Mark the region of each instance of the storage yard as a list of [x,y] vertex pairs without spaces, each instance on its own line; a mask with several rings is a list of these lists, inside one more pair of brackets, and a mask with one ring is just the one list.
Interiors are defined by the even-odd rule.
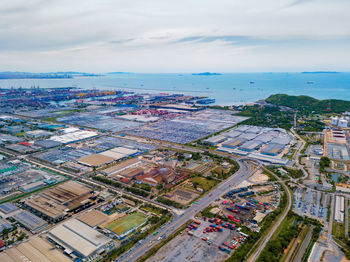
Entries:
[[220,220],[209,219],[205,218],[206,219],[197,219],[192,223],[179,235],[164,246],[154,255],[147,261],[206,261],[223,261],[228,258],[231,252],[242,244],[247,236],[247,235],[240,231],[237,227],[232,224],[220,221]]
[[172,120],[159,121],[159,122],[146,125],[139,128],[126,131],[126,133],[137,136],[172,142],[183,144],[191,142],[234,125],[245,120],[247,118],[232,115],[232,111],[227,111],[208,109],[181,116]]
[[242,126],[237,127],[216,136],[211,137],[202,141],[213,146],[218,146],[217,150],[239,155],[247,156],[264,161],[277,164],[285,164],[289,162],[281,157],[288,152],[288,150],[293,141],[293,136],[283,129],[277,128],[272,128],[253,126],[242,125]]

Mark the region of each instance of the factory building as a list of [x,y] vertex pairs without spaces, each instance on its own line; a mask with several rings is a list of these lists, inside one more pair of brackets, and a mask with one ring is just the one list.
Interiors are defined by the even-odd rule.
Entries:
[[335,221],[342,223],[344,222],[344,197],[342,196],[336,196],[335,211],[335,215],[334,217]]
[[70,211],[74,213],[89,207],[94,204],[88,199],[93,196],[93,191],[88,187],[84,185],[74,181],[68,181],[68,182],[58,185],[55,187],[46,190],[36,195],[30,197],[24,200],[23,204],[25,207],[39,216],[50,222],[57,222],[64,219]]
[[48,223],[40,218],[31,213],[27,211],[22,211],[19,213],[17,213],[11,217],[13,218],[18,222],[25,228],[29,230],[33,233],[37,233],[38,232],[44,228],[48,226]]
[[90,260],[94,260],[102,254],[111,250],[114,248],[114,244],[113,240],[107,237],[101,233],[82,222],[76,219],[71,219],[61,224],[60,224],[53,229],[49,231],[48,235],[49,239],[55,243],[63,248],[65,253],[71,257],[75,256],[81,259]]

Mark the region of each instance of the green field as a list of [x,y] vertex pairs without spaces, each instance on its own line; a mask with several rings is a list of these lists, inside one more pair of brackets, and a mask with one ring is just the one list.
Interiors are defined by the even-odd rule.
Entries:
[[116,220],[109,224],[106,228],[114,232],[120,236],[122,235],[131,229],[138,226],[146,221],[147,217],[145,214],[139,212],[135,212],[135,213],[130,214]]
[[214,180],[209,180],[205,178],[201,177],[193,177],[190,179],[193,184],[196,185],[201,188],[205,191],[206,191],[210,190],[214,185],[215,187],[216,181]]

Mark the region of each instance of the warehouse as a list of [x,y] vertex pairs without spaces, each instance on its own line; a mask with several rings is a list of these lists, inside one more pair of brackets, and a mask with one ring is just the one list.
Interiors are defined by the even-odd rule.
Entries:
[[36,140],[34,143],[35,146],[38,146],[46,149],[55,147],[61,145],[62,143],[56,141],[50,140]]
[[52,136],[54,134],[51,132],[40,130],[32,130],[34,131],[30,131],[26,132],[25,136],[32,139],[36,139],[46,137]]
[[4,214],[10,214],[19,209],[18,207],[13,205],[14,204],[8,203],[3,203],[5,204],[1,204],[0,207],[0,212],[2,212]]
[[116,165],[108,168],[102,171],[101,173],[108,175],[112,175],[119,172],[123,171],[127,169],[140,166],[142,163],[142,161],[136,158],[131,158],[133,159],[130,159],[123,161]]
[[68,182],[58,185],[52,188],[46,190],[36,195],[32,196],[28,198],[23,201],[24,206],[33,212],[42,217],[46,220],[50,222],[56,222],[64,219],[66,215],[70,212],[78,211],[87,207],[91,206],[91,204],[88,200],[93,194],[92,190],[88,187],[84,185],[74,181],[68,181]]
[[214,146],[225,141],[227,138],[228,137],[222,135],[220,136],[214,136],[209,138],[203,141],[211,145],[215,145]]
[[0,253],[0,261],[8,262],[21,261],[32,261],[59,262],[72,262],[67,256],[62,253],[51,244],[47,241],[39,237],[32,237],[29,241],[22,243],[19,245],[6,250]]
[[89,211],[79,216],[77,219],[82,222],[93,228],[94,228],[102,224],[107,222],[110,219],[108,215],[105,214],[100,211],[96,210],[89,210]]
[[14,215],[12,217],[24,227],[29,230],[33,233],[37,233],[38,232],[47,226],[48,226],[48,223],[40,218],[31,213],[27,211],[21,211],[21,212]]
[[243,133],[239,136],[237,137],[239,138],[247,140],[251,140],[257,137],[257,134],[253,133]]
[[272,143],[268,145],[261,151],[261,153],[266,155],[275,156],[279,154],[284,148],[284,145],[273,143]]
[[48,236],[55,243],[63,248],[67,254],[74,254],[79,257],[83,259],[88,259],[93,257],[93,256],[101,254],[114,248],[114,242],[110,239],[82,222],[76,219],[71,219],[61,224],[60,224],[53,229],[49,231]]
[[128,156],[119,152],[114,151],[112,148],[111,150],[105,151],[101,153],[100,154],[100,155],[108,157],[113,159],[113,161],[121,160],[122,159],[127,157]]
[[242,145],[246,140],[247,139],[237,138],[233,140],[231,140],[228,142],[222,145],[224,147],[230,148],[234,149]]
[[4,228],[5,229],[11,230],[13,228],[11,224],[9,223],[4,219],[0,219],[0,232],[3,232]]
[[344,222],[344,197],[342,196],[336,196],[335,211],[335,215],[334,217],[335,221],[342,223]]
[[253,152],[255,150],[259,149],[261,147],[262,143],[261,141],[253,140],[249,141],[247,141],[240,146],[239,149],[245,151],[249,152]]
[[90,167],[100,167],[104,165],[108,164],[114,161],[115,161],[115,159],[109,156],[104,155],[100,154],[94,154],[92,155],[87,156],[77,159],[78,164],[79,163]]
[[65,133],[63,135],[55,136],[50,137],[50,141],[51,140],[65,144],[73,142],[75,142],[90,138],[94,137],[98,135],[96,132],[81,130],[78,131]]

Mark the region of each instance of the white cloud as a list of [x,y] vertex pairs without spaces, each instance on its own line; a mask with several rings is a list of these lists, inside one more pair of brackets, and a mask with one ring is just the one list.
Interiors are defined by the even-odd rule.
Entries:
[[243,0],[223,0],[219,1],[205,0],[179,0],[175,1],[155,0],[50,0],[2,0],[0,4],[0,48],[1,70],[51,71],[58,70],[111,71],[167,72],[185,72],[206,70],[221,71],[280,71],[314,69],[333,67],[337,70],[349,70],[348,62],[350,57],[350,17],[347,12],[350,8],[350,1],[346,0]]

